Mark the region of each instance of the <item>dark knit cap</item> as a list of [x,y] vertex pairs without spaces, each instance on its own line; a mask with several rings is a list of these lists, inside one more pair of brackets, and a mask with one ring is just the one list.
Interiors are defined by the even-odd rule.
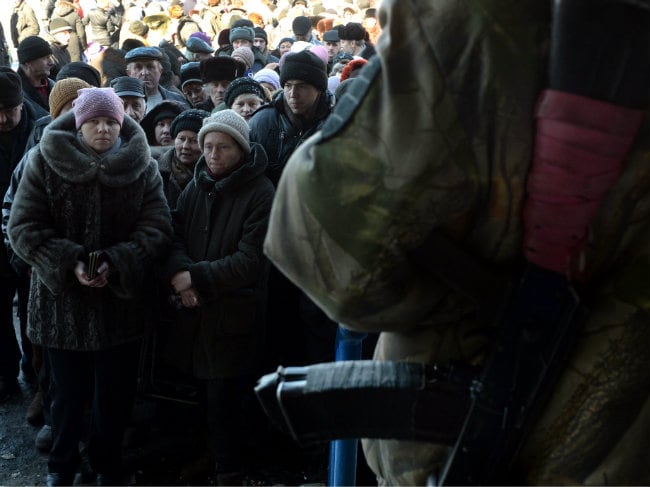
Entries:
[[259,27],[255,27],[254,30],[255,34],[255,38],[260,38],[264,39],[265,42],[268,42],[268,36],[266,32],[263,28]]
[[280,81],[282,88],[288,80],[301,80],[314,86],[320,91],[324,92],[328,86],[328,78],[325,65],[319,57],[307,50],[296,53],[287,53],[280,71]]
[[252,43],[254,41],[255,33],[254,29],[252,27],[244,26],[242,27],[234,27],[230,29],[229,37],[230,43],[236,40],[241,39],[248,40]]
[[0,66],[0,109],[14,108],[23,102],[23,94],[21,78],[18,74],[9,67],[5,66]]
[[342,40],[364,40],[366,36],[366,31],[362,24],[354,22],[351,22],[347,24],[340,30],[339,35]]
[[310,32],[312,27],[311,22],[309,18],[305,16],[299,16],[294,18],[292,22],[292,30],[295,35],[305,35]]
[[232,80],[244,74],[246,67],[240,62],[229,56],[219,56],[200,61],[201,78],[204,83],[212,81]]
[[202,126],[204,119],[210,116],[210,113],[204,110],[198,109],[189,109],[184,111],[175,117],[171,124],[170,131],[173,138],[177,136],[179,132],[186,130],[194,132],[198,134]]
[[159,121],[166,119],[174,119],[186,108],[178,102],[171,100],[164,100],[152,108],[141,121],[140,124],[145,132],[149,145],[156,145],[154,128]]
[[59,81],[63,79],[72,78],[72,77],[81,79],[92,86],[97,87],[101,87],[101,76],[98,70],[94,66],[82,61],[73,61],[62,66],[57,75],[55,81]]
[[281,39],[280,40],[277,45],[278,49],[280,45],[285,42],[290,42],[293,46],[293,44],[295,41],[296,40],[290,37],[285,37]]
[[56,34],[60,32],[71,31],[74,29],[72,27],[64,18],[58,17],[50,21],[48,29],[50,34],[52,35]]
[[127,75],[125,60],[125,52],[121,49],[117,49],[112,47],[108,47],[99,55],[99,66],[103,77],[108,81],[118,77]]
[[195,82],[202,83],[201,74],[200,62],[189,62],[182,65],[181,68],[180,78],[181,82],[181,89],[187,82]]
[[52,54],[51,48],[48,42],[38,36],[29,36],[21,41],[17,50],[19,63],[23,64],[33,60],[48,56]]
[[224,101],[227,107],[231,108],[238,95],[245,94],[253,94],[258,96],[261,100],[265,100],[266,98],[264,90],[259,82],[248,76],[244,76],[236,79],[230,83],[224,94]]

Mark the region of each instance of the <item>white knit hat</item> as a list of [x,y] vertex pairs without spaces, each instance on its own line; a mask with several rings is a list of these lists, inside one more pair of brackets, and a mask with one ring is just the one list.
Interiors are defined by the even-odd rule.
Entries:
[[205,135],[210,132],[222,132],[227,134],[234,138],[236,142],[240,145],[246,154],[250,154],[249,127],[245,119],[231,109],[226,109],[217,112],[208,117],[203,120],[203,125],[198,134],[199,146],[203,149]]

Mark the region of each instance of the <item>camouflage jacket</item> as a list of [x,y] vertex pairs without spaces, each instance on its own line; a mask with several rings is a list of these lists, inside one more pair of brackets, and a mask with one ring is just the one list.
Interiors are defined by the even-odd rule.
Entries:
[[[442,233],[475,256],[507,274],[521,258],[522,210],[534,135],[533,114],[535,102],[546,78],[551,2],[498,0],[480,2],[385,0],[379,13],[383,31],[377,46],[378,56],[362,71],[361,80],[340,101],[322,130],[299,147],[283,170],[264,247],[268,257],[334,319],[356,330],[382,331],[375,354],[377,359],[428,362],[477,359],[484,351],[485,342],[476,326],[472,305],[409,257],[432,231]],[[629,451],[644,451],[641,442],[650,425],[646,405],[650,380],[650,190],[650,130],[646,118],[617,183],[605,196],[590,228],[591,240],[586,262],[594,283],[584,298],[592,311],[581,339],[547,409],[520,458],[529,483],[648,483],[650,476],[645,458],[630,457]],[[423,484],[445,455],[442,446],[386,440],[364,441],[367,460],[382,484]]]

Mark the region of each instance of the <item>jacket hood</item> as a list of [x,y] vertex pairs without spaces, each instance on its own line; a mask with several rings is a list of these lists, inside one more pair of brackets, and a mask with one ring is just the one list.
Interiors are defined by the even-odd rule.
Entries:
[[40,145],[40,151],[49,166],[61,177],[71,182],[78,183],[84,183],[96,179],[106,186],[115,187],[120,187],[133,182],[144,172],[151,162],[151,152],[142,129],[131,117],[125,117],[120,134],[121,146],[116,150],[110,150],[103,154],[97,154],[88,149],[85,145],[77,136],[74,113],[70,111],[54,120],[44,131]]

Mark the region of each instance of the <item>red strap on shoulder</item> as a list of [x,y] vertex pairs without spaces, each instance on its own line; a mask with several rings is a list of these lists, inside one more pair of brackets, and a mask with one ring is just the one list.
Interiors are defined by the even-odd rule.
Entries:
[[565,275],[570,279],[580,279],[580,272],[573,268],[572,263],[580,259],[580,255],[586,243],[589,225],[598,208],[602,198],[616,182],[621,170],[621,165],[631,146],[644,116],[644,112],[573,94],[546,89],[540,96],[536,110],[537,126],[533,161],[527,181],[528,196],[524,209],[524,253],[529,262]]

